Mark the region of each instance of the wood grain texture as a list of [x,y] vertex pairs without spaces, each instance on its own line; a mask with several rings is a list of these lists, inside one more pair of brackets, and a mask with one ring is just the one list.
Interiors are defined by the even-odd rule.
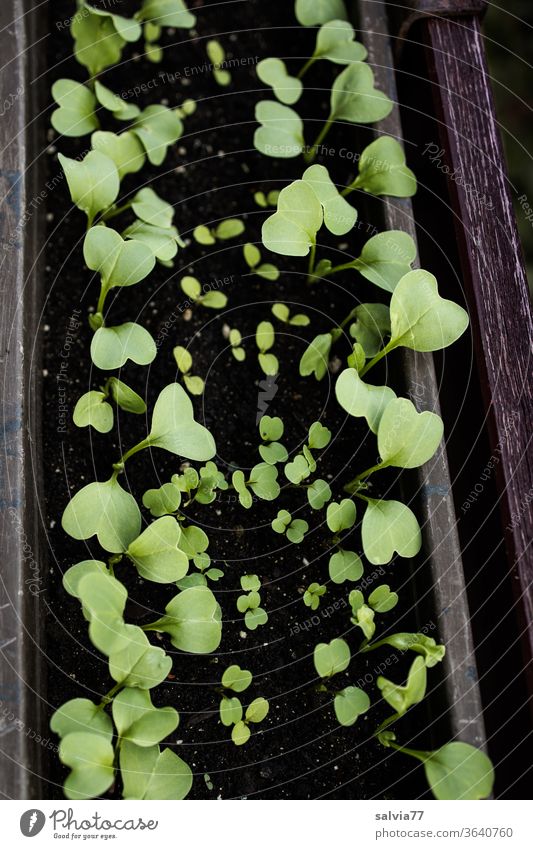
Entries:
[[510,574],[517,599],[529,690],[533,695],[533,484],[531,443],[533,416],[533,322],[527,282],[491,90],[479,20],[471,17],[456,25],[449,21],[435,19],[424,22],[427,53],[441,133],[441,141],[451,171],[468,176],[466,181],[448,180],[455,213],[457,242],[460,250],[462,271],[472,320],[477,363],[487,411],[492,449],[498,451],[501,459],[497,471]]
[[[480,747],[485,746],[485,734],[468,605],[446,449],[443,442],[434,458],[417,471],[418,504],[416,509],[423,528],[425,560],[416,565],[419,570],[431,569],[433,603],[439,637],[446,646],[443,668],[451,734],[456,738]],[[391,135],[401,141],[402,133],[392,52],[385,4],[374,0],[361,0],[359,19],[362,39],[369,52],[368,62],[373,66],[378,87],[386,92],[396,105],[389,117],[379,123],[379,133]],[[420,408],[440,412],[438,388],[432,355],[403,350],[401,354],[405,381],[405,390]],[[383,202],[386,228],[405,230],[416,241],[416,230],[411,199],[385,198]]]
[[[44,576],[39,543],[38,525],[40,462],[40,433],[39,356],[34,355],[38,324],[39,287],[36,254],[39,249],[39,215],[30,212],[36,193],[35,157],[38,152],[32,122],[37,109],[31,84],[37,72],[28,48],[35,38],[35,16],[24,14],[32,7],[21,0],[5,0],[0,6],[0,52],[3,68],[0,78],[0,99],[4,112],[0,125],[0,298],[0,382],[2,397],[0,425],[0,549],[1,561],[0,596],[0,798],[28,799],[40,797],[41,762],[44,748],[41,742],[42,657],[40,653],[42,612],[39,606]],[[33,483],[35,468],[39,482]]]

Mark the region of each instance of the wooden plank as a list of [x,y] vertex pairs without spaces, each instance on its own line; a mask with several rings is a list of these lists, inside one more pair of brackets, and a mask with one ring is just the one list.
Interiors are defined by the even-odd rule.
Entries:
[[[510,574],[516,594],[529,692],[533,694],[533,520],[533,486],[531,442],[533,415],[533,322],[526,276],[496,118],[479,21],[468,17],[456,25],[451,21],[432,19],[422,24],[441,135],[441,142],[451,172],[469,176],[467,180],[449,180],[462,270],[471,315],[477,364],[487,412],[492,449],[498,453],[497,475]],[[490,197],[490,205],[481,201]]]
[[[468,606],[447,457],[443,442],[436,456],[419,470],[417,479],[426,561],[419,566],[421,570],[431,568],[433,597],[439,636],[447,647],[443,666],[451,732],[454,737],[481,747],[485,746],[485,734]],[[359,18],[360,36],[368,50],[368,60],[374,70],[378,87],[386,92],[396,105],[390,116],[380,122],[379,133],[391,135],[401,141],[402,133],[392,51],[389,37],[385,3],[374,0],[361,0]],[[441,412],[433,356],[405,350],[402,356],[407,392],[421,408]],[[411,199],[383,198],[385,223],[388,229],[400,229],[408,232],[416,242],[416,230]]]
[[43,752],[40,710],[43,689],[40,672],[42,665],[40,599],[44,584],[43,564],[39,546],[38,521],[40,465],[40,398],[38,388],[40,369],[34,346],[38,333],[38,277],[35,259],[38,243],[39,216],[32,202],[36,196],[34,159],[37,151],[32,122],[37,112],[32,84],[36,71],[30,47],[35,36],[36,14],[24,17],[31,7],[21,0],[5,0],[0,6],[0,51],[3,67],[0,77],[0,99],[4,112],[0,125],[0,298],[0,382],[2,389],[2,405],[0,426],[0,551],[2,572],[0,582],[0,798],[39,798],[39,782]]

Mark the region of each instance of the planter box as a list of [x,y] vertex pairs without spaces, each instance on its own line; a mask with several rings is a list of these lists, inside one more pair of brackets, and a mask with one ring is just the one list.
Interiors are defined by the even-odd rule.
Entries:
[[[7,0],[0,9],[0,47],[11,71],[2,75],[3,102],[14,97],[9,120],[0,124],[2,156],[0,176],[2,188],[1,238],[4,246],[1,371],[4,390],[1,512],[4,574],[2,588],[0,696],[4,713],[0,720],[0,793],[9,798],[40,798],[47,776],[46,753],[54,744],[44,719],[47,709],[45,670],[46,648],[41,628],[47,608],[43,539],[48,530],[42,521],[42,476],[40,380],[40,307],[43,296],[40,270],[45,246],[41,228],[47,200],[32,207],[46,182],[42,151],[49,117],[41,112],[35,96],[44,58],[37,37],[46,23],[42,9],[34,10],[28,0]],[[424,542],[422,554],[411,564],[419,624],[434,620],[440,640],[446,645],[446,658],[436,674],[441,677],[423,708],[431,710],[431,719],[426,715],[426,730],[435,732],[434,744],[457,738],[484,748],[485,737],[467,600],[447,458],[444,446],[430,463],[405,477],[405,499],[414,506],[423,527]],[[383,4],[361,1],[358,11],[362,34],[380,85],[396,103],[397,99],[391,49],[386,38],[387,22]],[[439,391],[432,356],[406,352],[396,387],[426,408],[439,410]],[[405,230],[416,238],[412,202],[388,200],[381,205],[384,227]],[[397,108],[378,128],[398,138],[403,137]]]

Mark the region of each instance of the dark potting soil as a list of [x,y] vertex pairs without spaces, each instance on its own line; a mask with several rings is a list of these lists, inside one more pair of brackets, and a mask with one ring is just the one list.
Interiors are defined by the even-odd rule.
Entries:
[[[268,159],[253,149],[254,103],[271,95],[256,81],[256,61],[270,55],[283,57],[294,71],[311,52],[315,33],[297,28],[290,3],[245,2],[191,3],[198,15],[196,33],[165,33],[163,62],[155,66],[129,49],[121,66],[103,75],[105,83],[128,98],[136,85],[139,105],[162,101],[173,108],[191,96],[199,106],[161,168],[148,168],[122,182],[124,196],[147,184],[175,206],[175,222],[188,244],[170,269],[158,265],[148,279],[108,300],[112,323],[135,319],[148,328],[158,343],[158,357],[148,369],[126,363],[119,376],[146,398],[149,412],[161,388],[178,378],[171,350],[177,343],[191,349],[195,373],[206,379],[205,395],[193,400],[197,416],[216,436],[219,468],[248,468],[259,461],[257,419],[261,411],[281,416],[285,424],[284,444],[295,452],[315,419],[330,427],[335,437],[320,459],[317,475],[329,481],[337,499],[346,480],[375,462],[376,442],[359,420],[346,417],[334,399],[334,374],[319,382],[298,376],[298,361],[309,340],[339,323],[358,302],[380,299],[375,289],[355,274],[335,277],[335,283],[308,285],[305,260],[266,256],[283,272],[276,283],[249,274],[241,252],[244,241],[260,244],[260,229],[266,213],[253,202],[254,191],[281,188],[302,174],[302,160]],[[153,694],[155,704],[176,706],[182,720],[168,742],[196,773],[191,798],[414,798],[425,791],[420,773],[408,759],[385,750],[371,738],[374,729],[391,711],[376,698],[377,665],[389,659],[384,673],[400,682],[409,660],[385,653],[357,655],[335,685],[361,684],[377,702],[351,729],[337,726],[330,695],[318,693],[312,655],[316,643],[344,636],[355,653],[363,635],[351,625],[347,597],[352,585],[337,586],[328,581],[329,536],[322,511],[311,511],[304,493],[289,488],[275,504],[256,500],[249,512],[237,504],[234,493],[221,493],[214,505],[190,508],[190,518],[208,532],[213,563],[226,573],[213,587],[224,614],[223,638],[219,650],[210,656],[182,655],[161,635],[161,645],[175,657],[171,676]],[[88,312],[95,307],[99,284],[83,263],[84,215],[72,206],[57,161],[56,148],[73,158],[88,148],[88,138],[55,140],[50,132],[45,340],[45,451],[47,528],[51,558],[46,596],[49,713],[70,697],[84,696],[97,701],[112,686],[105,659],[91,647],[78,602],[65,593],[60,577],[72,563],[102,554],[94,540],[79,543],[64,534],[59,519],[70,496],[88,482],[109,477],[111,463],[146,434],[147,417],[117,412],[117,428],[105,435],[73,426],[71,415],[78,396],[102,383],[102,375],[90,369]],[[262,696],[269,700],[271,712],[244,747],[236,747],[218,717],[220,676],[231,662],[251,670],[254,678],[243,702]],[[55,2],[50,9],[49,85],[60,76],[84,80],[84,70],[71,58],[71,36],[63,23],[74,13],[73,2]],[[140,580],[130,563],[119,564],[116,575],[129,587],[128,621],[142,623],[155,619],[176,591]],[[402,561],[387,567],[366,567],[362,588],[386,582],[401,593],[401,605],[383,621],[393,630],[416,630],[407,565]],[[124,482],[140,502],[144,490],[162,484],[181,468],[179,459],[162,451],[143,452],[129,462]],[[328,91],[335,71],[320,62],[308,77],[312,88],[297,105],[311,139],[328,113]],[[235,606],[241,574],[260,575],[262,606],[269,612],[268,624],[248,632]],[[354,167],[348,155],[361,147],[351,127],[332,130],[327,143],[334,153],[322,158],[333,178],[345,184]],[[178,281],[187,273],[228,295],[228,308],[217,312],[196,306],[189,311]],[[212,225],[228,216],[242,217],[247,229],[242,237],[204,249],[190,238],[196,224]],[[276,328],[275,352],[281,364],[278,379],[266,382],[258,364],[254,333],[260,320],[272,320]],[[311,530],[301,545],[290,545],[271,530],[270,522],[282,506],[309,522]],[[219,88],[206,62],[205,43],[216,35],[233,63],[231,86]],[[337,263],[355,255],[373,230],[362,220],[347,239],[327,239],[327,255]],[[277,300],[311,316],[310,328],[293,328],[279,323],[270,310]],[[223,332],[225,326],[237,327],[243,335],[246,361],[235,362]],[[328,585],[320,608],[314,613],[303,604],[303,591],[314,580]],[[48,797],[59,797],[66,772],[54,754],[50,755]],[[341,339],[335,354],[343,359],[350,350],[348,339]],[[358,526],[346,546],[362,551]],[[127,13],[129,4],[116,2],[112,11]],[[382,485],[395,487],[393,477]]]

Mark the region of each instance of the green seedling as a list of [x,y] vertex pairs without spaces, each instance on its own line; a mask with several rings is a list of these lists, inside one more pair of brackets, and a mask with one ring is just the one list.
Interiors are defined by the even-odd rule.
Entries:
[[366,641],[369,641],[374,635],[376,628],[374,620],[376,613],[383,613],[392,610],[396,605],[398,601],[398,595],[390,590],[389,585],[379,585],[368,597],[366,604],[363,594],[360,590],[354,590],[350,592],[349,598],[352,614],[351,622],[362,630]]
[[411,665],[405,685],[398,685],[382,676],[378,677],[376,682],[383,698],[395,711],[394,719],[403,716],[409,708],[418,703],[424,698],[427,684],[427,669],[423,657],[417,656]]
[[192,356],[188,350],[181,346],[176,346],[173,350],[173,354],[176,364],[188,391],[193,395],[201,395],[204,391],[204,383],[203,379],[190,373],[193,365]]
[[367,56],[367,50],[362,44],[354,40],[355,35],[353,27],[347,20],[331,19],[324,23],[318,30],[314,52],[310,58],[304,65],[298,75],[299,80],[319,60],[328,60],[336,64],[349,65],[353,62],[363,61]]
[[69,137],[79,137],[99,129],[100,124],[96,113],[97,101],[94,93],[84,85],[70,79],[61,79],[56,81],[52,87],[52,96],[59,108],[54,111],[51,116],[52,127],[60,134]]
[[228,330],[227,337],[230,343],[232,356],[239,362],[243,362],[246,357],[245,349],[241,346],[242,340],[242,335],[238,329],[234,328]]
[[257,66],[257,75],[261,81],[272,88],[275,96],[282,104],[289,105],[295,104],[300,98],[303,90],[303,86],[300,79],[290,75],[285,64],[281,59],[272,57],[260,61]]
[[57,155],[64,172],[73,203],[81,210],[86,213],[89,229],[97,215],[113,205],[118,195],[120,184],[117,168],[113,160],[109,157],[97,150],[91,150],[80,160],[71,159],[61,154]]
[[204,225],[200,225],[195,228],[193,232],[193,237],[200,245],[212,245],[219,241],[227,241],[238,237],[244,232],[245,228],[244,224],[240,219],[230,218],[220,222],[215,228],[209,228]]
[[360,305],[354,309],[349,320],[356,319],[349,325],[349,333],[362,347],[366,358],[373,358],[385,344],[385,339],[391,334],[390,315],[388,307],[380,303],[372,304],[368,303]]
[[245,594],[239,596],[236,603],[238,611],[245,614],[244,620],[246,627],[250,630],[254,630],[260,625],[264,625],[268,620],[268,613],[260,606],[261,602],[259,590],[261,585],[257,575],[246,575],[241,577],[240,581],[241,587]]
[[105,109],[112,114],[116,120],[129,121],[137,117],[140,113],[139,107],[135,104],[129,103],[116,94],[110,89],[97,80],[94,81],[94,93],[99,104]]
[[[381,639],[366,646],[362,651],[369,651],[384,646],[390,646],[403,652],[410,650],[422,656],[427,667],[430,668],[443,660],[445,653],[445,646],[436,644],[435,639],[419,633],[397,633]],[[384,593],[384,599],[381,599],[381,604],[387,603],[387,597]],[[392,593],[391,595],[397,599],[396,594]],[[381,605],[379,612],[384,611]]]
[[261,253],[257,247],[251,243],[247,243],[243,248],[243,256],[251,272],[265,279],[273,281],[277,280],[280,275],[279,269],[271,263],[261,263]]
[[358,163],[358,175],[342,194],[346,195],[358,188],[370,194],[378,196],[385,195],[397,197],[411,197],[416,193],[417,185],[415,174],[406,166],[405,154],[402,147],[396,139],[388,136],[381,136],[363,150]]
[[183,135],[183,124],[176,111],[161,104],[153,104],[144,109],[133,124],[131,130],[141,143],[148,159],[152,165],[161,165],[165,159],[169,148]]
[[258,357],[259,365],[266,376],[278,374],[279,368],[279,362],[276,356],[269,351],[273,347],[275,340],[275,333],[273,325],[267,321],[261,321],[257,327],[256,332],[256,345],[259,350]]
[[335,20],[348,21],[348,16],[344,0],[296,0],[295,7],[295,15],[300,24],[304,26],[313,26],[320,25]]
[[318,675],[321,679],[328,679],[337,674],[346,670],[350,664],[351,656],[349,647],[345,640],[337,638],[328,643],[320,643],[315,646],[313,659],[316,671]]
[[196,654],[203,654],[212,652],[219,646],[222,634],[221,611],[216,599],[211,590],[204,586],[196,586],[179,592],[166,606],[164,616],[155,622],[144,626],[144,630],[163,632],[169,634],[172,645],[181,650]]
[[258,206],[264,209],[268,208],[269,206],[273,207],[277,206],[277,202],[279,197],[279,190],[271,190],[266,194],[260,190],[254,194],[254,200]]
[[215,81],[219,86],[225,87],[231,84],[231,73],[223,68],[225,62],[226,56],[224,49],[218,40],[213,39],[207,42],[206,51],[209,59],[213,66],[212,70]]
[[[269,709],[269,704],[266,699],[259,697],[251,702],[247,708],[243,719],[240,718],[234,725],[231,736],[233,743],[238,746],[243,745],[249,740],[251,734],[250,723],[261,723],[267,716]],[[241,709],[241,717],[242,715],[242,707]]]
[[314,582],[308,586],[303,596],[303,603],[312,610],[318,609],[322,597],[327,591],[325,586]]
[[127,42],[135,42],[140,38],[142,31],[140,24],[135,20],[123,17],[104,10],[97,9],[87,3],[78,3],[78,13],[73,16],[71,26],[71,33],[74,40],[74,54],[77,61],[87,69],[90,76],[94,77],[107,68],[118,63],[121,58],[123,48]]
[[288,458],[288,453],[285,447],[279,441],[284,433],[284,426],[282,420],[278,417],[271,417],[266,415],[262,417],[259,423],[259,432],[264,444],[259,446],[259,452],[263,461],[270,465],[274,465],[285,462]]
[[360,124],[365,124],[379,121],[386,117],[391,111],[393,106],[392,101],[382,92],[374,87],[374,75],[371,68],[361,60],[350,63],[334,81],[331,93],[329,116],[306,157],[307,161],[311,161],[316,154],[316,150],[326,137],[334,123],[339,121]]
[[143,147],[135,134],[128,130],[119,134],[107,131],[95,131],[91,137],[91,146],[93,150],[105,156],[114,163],[119,179],[122,180],[127,174],[139,172],[145,164],[146,158]]
[[187,98],[183,102],[180,106],[175,109],[176,114],[183,120],[192,115],[196,112],[197,108],[197,104],[193,99]]
[[192,302],[211,309],[223,309],[227,304],[227,296],[223,293],[209,288],[209,283],[203,286],[197,279],[191,276],[186,276],[181,279],[180,284],[182,290]]
[[180,29],[190,29],[194,27],[196,23],[196,16],[188,10],[184,0],[143,0],[142,6],[135,16],[138,19],[142,21],[149,21],[159,26],[174,27]]
[[260,125],[256,130],[254,136],[254,145],[257,150],[267,156],[278,158],[293,158],[301,154],[305,146],[303,133],[303,123],[297,112],[290,107],[273,100],[263,100],[258,103],[255,110],[255,118]]
[[451,742],[433,751],[425,751],[415,750],[401,746],[396,743],[396,735],[389,731],[383,731],[377,737],[384,746],[393,748],[422,762],[428,783],[436,799],[441,800],[474,800],[488,798],[492,793],[495,778],[492,763],[486,754],[469,744],[457,741]]
[[141,748],[127,741],[120,747],[120,768],[123,785],[123,798],[127,800],[139,799],[146,800],[180,800],[185,798],[191,790],[193,779],[192,771],[186,763],[170,749],[166,748],[161,751],[159,746]]
[[74,424],[78,427],[91,426],[101,433],[108,433],[113,428],[114,414],[113,407],[109,401],[114,401],[118,407],[127,412],[142,414],[146,411],[146,405],[142,398],[122,381],[111,376],[99,390],[92,390],[86,393],[77,401],[73,414]]
[[282,322],[291,326],[298,326],[302,327],[310,325],[310,318],[306,314],[300,313],[291,316],[289,307],[283,303],[275,303],[272,307],[272,312],[276,318]]
[[285,535],[289,541],[295,544],[300,544],[303,540],[305,535],[309,529],[309,525],[305,520],[299,519],[293,519],[291,514],[287,511],[282,509],[278,513],[276,518],[272,521],[271,526],[273,530],[277,533]]
[[147,60],[155,64],[161,63],[163,56],[163,48],[157,43],[161,37],[162,29],[158,24],[148,21],[143,28],[144,44],[145,56]]
[[342,198],[325,167],[321,165],[314,165],[306,170],[301,180],[297,180],[282,190],[278,198],[277,211],[264,222],[262,228],[262,240],[265,247],[276,253],[293,256],[310,256],[309,274],[313,275],[318,232],[323,224],[333,235],[344,235],[352,229],[358,216],[356,210]]
[[280,487],[278,481],[278,471],[275,466],[265,462],[253,466],[250,472],[248,479],[241,470],[236,470],[232,476],[232,484],[239,497],[240,504],[247,509],[251,508],[253,501],[253,493],[262,500],[270,501],[276,499],[280,492]]

